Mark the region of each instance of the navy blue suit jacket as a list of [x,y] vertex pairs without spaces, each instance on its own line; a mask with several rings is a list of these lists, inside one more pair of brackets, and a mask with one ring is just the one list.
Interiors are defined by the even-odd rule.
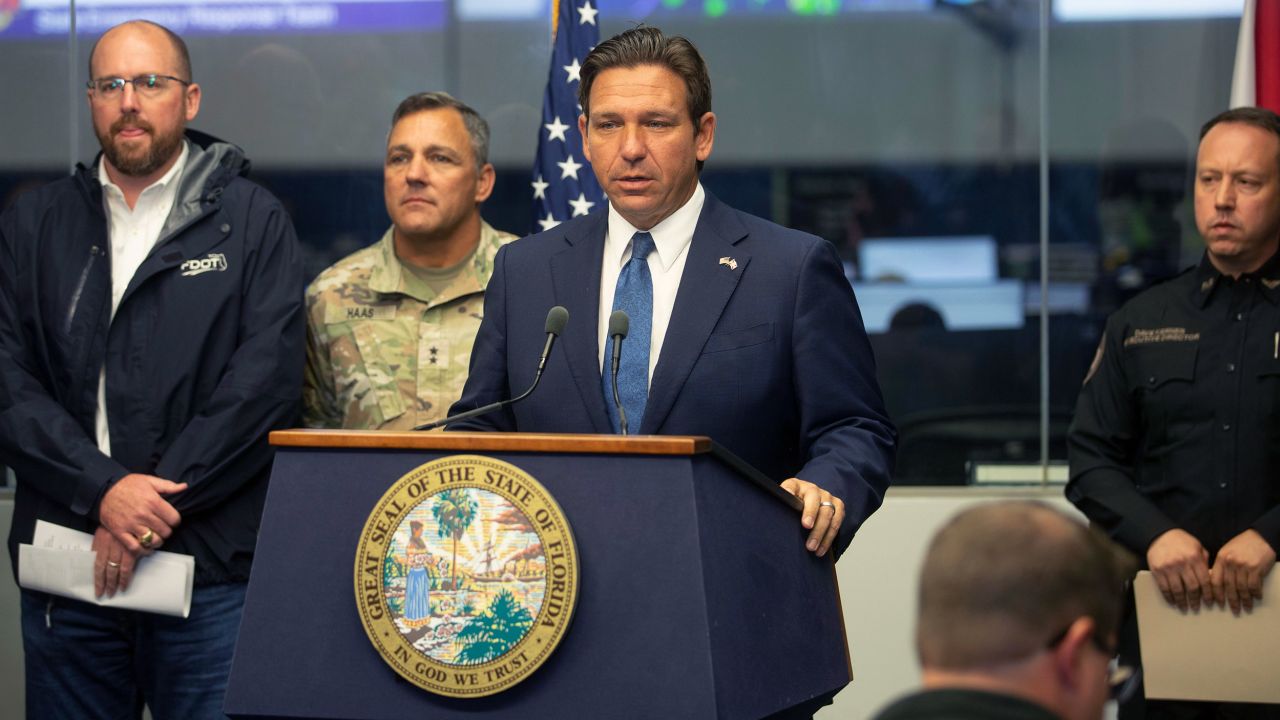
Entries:
[[[635,434],[707,435],[779,482],[794,475],[818,485],[844,500],[848,512],[835,547],[842,551],[858,527],[880,505],[893,466],[895,431],[884,410],[872,353],[850,285],[830,243],[732,209],[708,193],[688,253],[668,329],[651,382],[643,423]],[[453,425],[450,429],[575,433],[611,433],[601,385],[598,330],[600,276],[608,210],[602,210],[504,246],[497,255],[463,395],[450,411],[454,414],[521,393],[531,384],[545,340],[544,323],[548,309],[560,304],[570,311],[567,325],[548,360],[540,386],[529,398],[503,410]]]

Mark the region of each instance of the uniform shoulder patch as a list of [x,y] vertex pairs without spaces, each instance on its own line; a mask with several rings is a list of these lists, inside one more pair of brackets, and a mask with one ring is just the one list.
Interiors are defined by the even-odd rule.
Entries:
[[1082,384],[1087,384],[1096,374],[1099,369],[1105,353],[1106,333],[1101,338],[1085,378]]

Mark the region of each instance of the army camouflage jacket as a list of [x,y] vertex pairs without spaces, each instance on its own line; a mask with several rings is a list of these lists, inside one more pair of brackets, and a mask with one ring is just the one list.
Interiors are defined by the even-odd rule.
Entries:
[[460,396],[467,374],[473,341],[483,316],[483,296],[498,248],[516,238],[482,222],[481,236],[470,272],[463,272],[453,284],[435,295],[403,274],[403,267],[395,255],[391,229],[376,243],[344,258],[320,274],[307,289],[307,360],[304,385],[304,422],[308,427],[405,430],[443,417]]

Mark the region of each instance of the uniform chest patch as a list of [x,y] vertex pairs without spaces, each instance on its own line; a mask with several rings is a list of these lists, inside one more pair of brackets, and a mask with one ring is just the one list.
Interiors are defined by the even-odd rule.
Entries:
[[363,321],[392,320],[396,317],[396,305],[328,305],[325,311],[325,323],[330,324]]
[[219,253],[209,253],[206,257],[187,260],[180,265],[180,272],[182,276],[193,276],[211,272],[225,272],[228,266],[225,254]]
[[1123,347],[1160,343],[1197,342],[1200,337],[1200,333],[1188,333],[1184,327],[1165,327],[1161,328],[1144,329],[1140,328],[1134,329],[1132,334],[1124,340]]

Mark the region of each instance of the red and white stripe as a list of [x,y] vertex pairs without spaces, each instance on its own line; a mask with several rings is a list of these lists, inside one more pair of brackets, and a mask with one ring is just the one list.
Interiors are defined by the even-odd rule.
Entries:
[[1261,106],[1280,113],[1280,0],[1246,0],[1239,33],[1231,90],[1230,107]]

